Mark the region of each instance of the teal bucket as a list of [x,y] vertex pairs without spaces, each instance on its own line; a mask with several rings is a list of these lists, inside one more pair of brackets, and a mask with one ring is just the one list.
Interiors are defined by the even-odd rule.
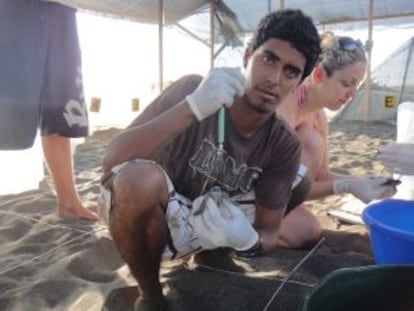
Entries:
[[385,266],[370,266],[339,269],[329,274],[315,287],[311,291],[305,298],[299,310],[297,311],[407,311],[414,311],[414,266],[397,266],[387,265]]
[[388,199],[370,205],[363,211],[362,218],[369,228],[372,251],[374,255],[375,263],[380,265],[387,264],[410,265],[414,265],[414,201],[406,200]]

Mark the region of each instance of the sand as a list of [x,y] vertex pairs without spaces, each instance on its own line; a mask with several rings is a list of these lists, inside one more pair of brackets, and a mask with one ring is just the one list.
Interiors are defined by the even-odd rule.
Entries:
[[[0,311],[33,310],[67,310],[74,311],[129,310],[114,298],[126,291],[118,292],[117,288],[135,286],[135,282],[117,251],[105,224],[101,223],[92,224],[84,221],[63,221],[56,216],[56,203],[50,178],[46,176],[37,189],[14,195],[0,195]],[[269,310],[297,310],[304,296],[327,274],[339,268],[373,264],[373,260],[366,228],[362,225],[341,224],[327,215],[328,210],[342,206],[344,198],[337,196],[331,196],[322,200],[308,202],[308,206],[321,220],[324,226],[324,241],[311,255],[308,250],[279,250],[261,258],[236,260],[248,270],[246,274],[225,273],[220,271],[207,271],[188,263],[176,261],[163,264],[161,275],[164,289],[173,310],[264,310],[267,304]],[[374,158],[377,147],[381,144],[391,142],[395,137],[395,126],[378,123],[348,122],[332,122],[329,143],[332,169],[337,172],[357,174],[384,173],[382,166]],[[75,155],[76,182],[83,201],[88,205],[94,205],[99,195],[100,162],[107,142],[120,130],[112,128],[94,133],[77,147]],[[277,292],[281,282],[292,270],[296,270],[286,284]],[[306,255],[310,256],[297,268]]]

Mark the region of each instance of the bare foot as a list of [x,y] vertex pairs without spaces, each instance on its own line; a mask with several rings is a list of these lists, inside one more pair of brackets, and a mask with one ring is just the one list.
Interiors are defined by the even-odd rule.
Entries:
[[92,221],[96,221],[98,220],[98,216],[94,213],[91,211],[80,206],[80,207],[73,208],[75,207],[64,208],[60,208],[59,211],[59,215],[61,218],[68,219],[79,219]]

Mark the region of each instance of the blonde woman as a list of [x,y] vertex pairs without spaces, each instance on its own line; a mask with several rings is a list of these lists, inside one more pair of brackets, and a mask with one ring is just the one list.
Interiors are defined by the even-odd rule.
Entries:
[[297,133],[302,144],[302,163],[307,169],[308,187],[300,186],[293,190],[291,202],[298,202],[284,218],[279,236],[280,245],[284,247],[296,248],[318,239],[321,233],[321,227],[316,217],[299,204],[304,199],[315,199],[334,194],[350,193],[365,203],[393,195],[395,191],[393,186],[382,185],[386,179],[382,177],[372,176],[349,176],[332,173],[329,168],[329,162],[327,148],[328,124],[324,108],[334,111],[349,103],[356,93],[366,74],[367,66],[366,54],[362,43],[349,37],[340,37],[329,33],[321,36],[321,52],[318,63],[304,81],[277,109],[277,115],[286,120]]

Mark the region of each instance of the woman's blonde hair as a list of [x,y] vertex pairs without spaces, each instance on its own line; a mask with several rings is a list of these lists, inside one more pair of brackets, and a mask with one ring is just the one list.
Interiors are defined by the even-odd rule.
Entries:
[[318,64],[323,68],[329,77],[335,70],[339,70],[347,66],[360,62],[367,63],[366,51],[361,41],[345,36],[337,36],[330,32],[326,32],[320,35],[321,43],[321,53],[319,56]]

